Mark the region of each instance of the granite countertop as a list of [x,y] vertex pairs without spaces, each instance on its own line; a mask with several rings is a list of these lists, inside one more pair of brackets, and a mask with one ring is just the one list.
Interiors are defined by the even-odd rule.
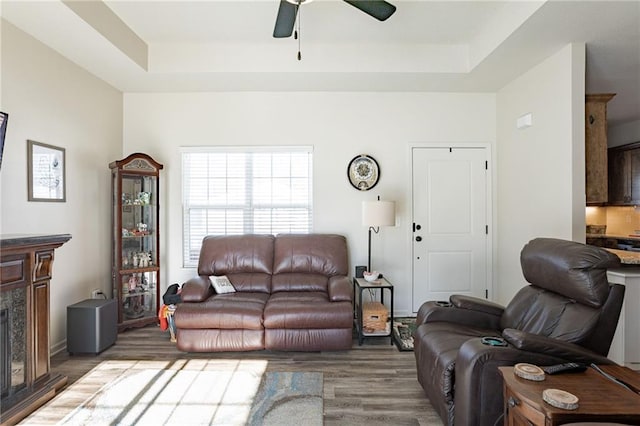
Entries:
[[605,239],[608,238],[615,239],[636,240],[640,241],[640,235],[623,235],[601,234],[586,234],[587,239],[588,238],[601,238]]
[[621,260],[622,265],[640,265],[640,252],[622,250],[606,248],[609,252],[617,255]]

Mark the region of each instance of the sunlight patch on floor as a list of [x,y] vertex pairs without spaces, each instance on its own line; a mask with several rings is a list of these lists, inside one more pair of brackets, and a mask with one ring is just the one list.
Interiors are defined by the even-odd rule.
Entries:
[[261,360],[229,360],[183,359],[174,361],[116,360],[104,361],[73,385],[86,394],[91,387],[95,389],[89,397],[78,402],[62,420],[62,424],[113,424],[126,425],[157,424],[158,419],[165,419],[165,424],[184,424],[187,419],[189,424],[246,424],[252,405],[268,363]]

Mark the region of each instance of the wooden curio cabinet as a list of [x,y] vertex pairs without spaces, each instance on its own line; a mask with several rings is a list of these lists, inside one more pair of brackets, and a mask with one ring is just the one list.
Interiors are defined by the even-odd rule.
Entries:
[[158,321],[160,277],[159,212],[159,172],[164,166],[145,154],[135,153],[121,160],[113,162],[109,165],[112,176],[112,238],[113,242],[112,257],[112,295],[118,302],[118,327],[119,331],[134,327],[141,327]]

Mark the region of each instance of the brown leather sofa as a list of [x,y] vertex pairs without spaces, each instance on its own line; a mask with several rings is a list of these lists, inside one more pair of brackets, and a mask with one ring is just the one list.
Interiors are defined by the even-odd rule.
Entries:
[[[303,351],[344,350],[351,348],[353,319],[352,286],[348,277],[348,254],[345,236],[330,234],[285,234],[276,236],[264,235],[210,236],[204,238],[198,264],[198,275],[183,284],[181,294],[183,302],[178,305],[174,315],[177,332],[177,348],[189,352],[242,351],[265,349]],[[236,289],[235,293],[216,294],[209,279],[212,275],[226,275]]]
[[[426,302],[420,308],[416,319],[418,325],[414,337],[414,349],[419,383],[444,422],[449,425],[497,425],[503,410],[503,382],[497,368],[523,362],[543,366],[569,362],[612,364],[607,356],[617,324],[624,296],[624,286],[608,284],[606,270],[620,265],[619,258],[603,249],[574,242],[548,238],[539,238],[531,241],[521,251],[521,264],[524,276],[530,285],[521,289],[506,307],[481,299],[458,295],[451,296],[449,302]],[[505,346],[493,346],[482,343],[482,337],[498,337]]]

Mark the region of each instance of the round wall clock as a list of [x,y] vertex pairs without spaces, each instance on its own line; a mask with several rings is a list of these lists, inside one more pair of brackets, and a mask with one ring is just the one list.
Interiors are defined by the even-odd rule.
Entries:
[[380,173],[378,163],[370,156],[362,154],[355,157],[351,160],[348,166],[347,173],[351,185],[358,190],[365,191],[369,190],[375,186],[378,182]]

